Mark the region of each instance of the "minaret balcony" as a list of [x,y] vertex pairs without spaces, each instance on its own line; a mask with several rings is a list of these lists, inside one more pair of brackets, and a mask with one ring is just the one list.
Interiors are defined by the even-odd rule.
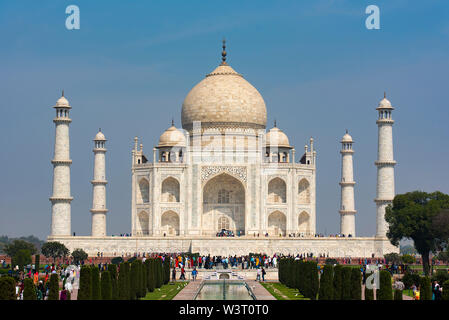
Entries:
[[344,215],[349,214],[356,214],[357,212],[357,210],[339,210],[340,215],[341,214],[346,214]]
[[73,199],[73,197],[61,197],[53,196],[49,198],[50,201],[55,202],[71,202]]
[[386,166],[390,165],[394,166],[397,162],[394,160],[378,160],[373,163],[377,166]]
[[94,185],[106,185],[108,183],[107,180],[91,180],[91,183]]
[[108,211],[108,209],[90,209],[90,212],[93,213],[107,213]]
[[391,119],[378,119],[376,122],[376,124],[394,124],[395,121]]
[[56,123],[71,123],[72,121],[73,120],[67,117],[57,117],[53,119],[53,122]]
[[340,184],[338,185],[343,186],[353,186],[357,183],[354,181],[342,181],[338,183]]
[[52,162],[51,163],[55,165],[56,164],[64,164],[68,165],[72,164],[72,160],[66,160],[58,159],[54,159],[50,161]]

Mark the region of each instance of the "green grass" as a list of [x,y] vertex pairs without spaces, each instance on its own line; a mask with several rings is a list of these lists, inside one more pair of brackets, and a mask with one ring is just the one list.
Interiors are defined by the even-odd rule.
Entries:
[[188,284],[187,280],[186,282],[169,282],[168,284],[164,285],[160,288],[156,288],[153,292],[148,292],[146,296],[140,299],[143,300],[171,300]]
[[278,282],[260,282],[261,285],[268,290],[270,294],[271,294],[278,300],[311,300],[309,299],[304,297],[297,289],[293,289],[286,286]]
[[413,290],[411,289],[404,289],[403,291],[403,295],[406,295],[410,297],[414,297],[413,294]]

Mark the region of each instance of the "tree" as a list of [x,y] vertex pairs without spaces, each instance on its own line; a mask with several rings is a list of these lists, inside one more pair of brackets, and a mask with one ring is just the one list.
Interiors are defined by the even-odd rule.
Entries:
[[[365,300],[374,300],[374,293],[373,289],[369,289],[365,284],[364,297],[365,295]],[[368,274],[367,275],[368,277]]]
[[401,256],[401,259],[402,263],[407,264],[413,264],[416,260],[412,255],[408,254],[405,254]]
[[334,268],[334,277],[333,281],[334,293],[334,300],[342,300],[342,270],[343,266],[339,265],[336,265]]
[[80,300],[91,300],[92,292],[92,284],[91,268],[86,265],[81,267],[80,276],[80,282],[77,299]]
[[71,255],[75,264],[77,264],[77,265],[88,258],[88,254],[82,249],[78,248],[74,250]]
[[139,273],[138,270],[138,264],[137,260],[134,260],[131,264],[131,271],[130,269],[131,277],[131,287],[130,298],[131,300],[135,300],[137,298],[138,290]]
[[421,277],[420,286],[420,300],[432,300],[432,288],[430,280],[431,279],[427,276],[423,276],[425,277]]
[[325,265],[322,273],[320,279],[319,296],[319,300],[333,300],[334,297],[333,276],[334,269],[332,265]]
[[108,270],[101,272],[101,299],[104,300],[112,300],[112,285],[111,280],[110,273]]
[[37,300],[36,289],[34,285],[33,281],[31,278],[27,278],[25,279],[24,280],[24,285],[23,300]]
[[47,257],[47,258],[52,257],[53,259],[54,264],[57,258],[64,258],[69,255],[70,252],[65,245],[59,242],[47,242],[45,243],[44,243],[41,249],[43,255]]
[[437,259],[441,261],[442,261],[447,264],[449,260],[449,253],[446,249],[446,251],[441,251],[436,255],[436,259]]
[[101,298],[100,276],[100,273],[99,269],[96,265],[92,265],[91,268],[91,283],[92,291],[91,296],[91,300],[100,300]]
[[361,273],[359,269],[357,268],[352,268],[351,273],[351,296],[352,300],[361,300],[361,288],[362,287],[361,280]]
[[50,277],[49,290],[48,300],[59,300],[59,278],[57,274],[56,273],[52,273]]
[[128,290],[128,286],[127,281],[128,283],[127,268],[128,264],[124,262],[120,263],[120,264],[118,276],[118,296],[120,300],[129,300],[130,295]]
[[393,300],[392,287],[391,280],[391,276],[389,272],[385,270],[381,270],[379,273],[379,284],[380,288],[377,291],[377,295],[376,299],[379,300]]
[[13,277],[7,276],[3,276],[1,277],[0,278],[0,300],[16,300],[16,282]]
[[24,266],[31,264],[32,260],[30,251],[27,249],[20,249],[20,250],[16,252],[14,256],[12,258],[12,265],[18,265],[21,270],[23,270]]
[[400,241],[404,238],[409,238],[413,240],[416,250],[421,253],[424,273],[428,276],[430,271],[429,258],[430,252],[434,252],[449,240],[449,209],[449,196],[440,192],[427,193],[418,191],[408,193],[396,195],[392,204],[387,207],[385,215],[385,219],[389,226],[387,236],[392,244],[398,246]]
[[387,253],[389,254],[385,254],[384,257],[386,261],[386,263],[391,264],[399,264],[401,262],[401,258],[400,258],[399,254],[395,253]]
[[352,268],[350,267],[343,267],[342,272],[342,287],[341,300],[351,300],[351,280]]
[[40,254],[36,254],[35,257],[35,270],[38,274],[40,270]]
[[309,270],[310,292],[310,297],[312,300],[316,300],[319,288],[319,284],[318,267],[316,262],[314,261],[310,261],[308,262],[309,266]]
[[117,269],[117,265],[115,264],[112,264],[108,265],[108,270],[110,274],[111,286],[111,293],[112,291],[111,298],[113,300],[118,300],[118,288]]
[[147,288],[149,292],[153,292],[155,287],[154,285],[153,266],[153,259],[147,259],[145,262],[147,269]]
[[28,250],[30,254],[31,255],[36,253],[36,248],[32,243],[22,240],[15,240],[11,243],[8,243],[4,245],[3,250],[9,257],[13,257],[21,250]]

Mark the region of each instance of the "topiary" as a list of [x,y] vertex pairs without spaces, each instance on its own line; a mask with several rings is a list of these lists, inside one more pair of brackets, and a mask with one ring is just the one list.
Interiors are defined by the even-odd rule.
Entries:
[[138,283],[139,279],[138,268],[138,263],[135,259],[131,264],[131,270],[130,268],[131,278],[131,285],[130,298],[131,300],[135,300],[137,298],[138,290]]
[[316,300],[319,288],[319,284],[318,267],[316,262],[314,261],[310,261],[309,264],[309,277],[310,285],[309,292],[310,297],[312,300]]
[[101,300],[112,300],[112,285],[111,280],[110,273],[108,270],[101,272]]
[[420,300],[432,300],[432,289],[431,285],[430,278],[426,276],[420,278]]
[[445,270],[440,270],[436,270],[438,271],[432,276],[431,281],[436,281],[441,284],[448,280],[449,280],[449,273]]
[[442,299],[445,300],[449,300],[449,280],[448,280],[443,283]]
[[334,267],[334,276],[333,280],[334,296],[334,300],[342,300],[342,272],[343,266],[339,265],[338,265]]
[[403,297],[402,290],[396,289],[394,291],[394,300],[403,300]]
[[342,283],[341,296],[341,300],[351,300],[352,296],[351,295],[351,280],[352,268],[346,266],[342,268]]
[[361,300],[361,290],[362,286],[361,281],[361,273],[359,269],[357,268],[352,268],[351,273],[351,299],[354,300]]
[[373,289],[369,289],[365,286],[364,294],[365,296],[365,300],[374,300],[374,293]]
[[50,277],[49,290],[48,300],[59,300],[59,278],[57,274],[56,273],[52,273]]
[[114,300],[118,300],[118,288],[117,269],[117,265],[113,264],[109,264],[111,265],[108,265],[108,270],[110,275],[111,285],[111,299]]
[[26,278],[24,281],[24,287],[23,296],[23,300],[37,300],[36,289],[32,279],[30,278]]
[[127,274],[127,264],[125,263],[120,263],[119,271],[118,276],[118,296],[119,300],[129,300],[129,293],[127,288],[127,284],[128,278],[126,272]]
[[35,272],[39,273],[40,265],[40,254],[36,254],[35,257]]
[[13,277],[7,276],[1,276],[0,279],[0,300],[16,300],[16,282]]
[[322,273],[320,279],[319,294],[318,299],[321,300],[333,300],[334,296],[333,277],[333,275],[334,269],[332,265],[325,265]]
[[403,282],[406,289],[410,289],[413,285],[419,286],[420,278],[420,276],[419,275],[414,273],[406,272],[402,278],[402,282]]
[[100,300],[101,298],[100,276],[100,272],[98,267],[94,265],[92,265],[91,268],[91,278],[92,276],[91,285],[92,289],[91,300]]
[[91,300],[92,292],[92,282],[91,269],[90,267],[86,265],[87,266],[82,266],[80,272],[80,279],[79,284],[80,282],[77,298],[77,300]]
[[392,286],[391,283],[391,276],[389,272],[385,270],[381,270],[379,273],[379,284],[380,288],[377,290],[376,295],[376,299],[379,300],[393,300]]
[[124,262],[123,258],[121,257],[115,257],[111,259],[111,264],[118,265],[119,265]]

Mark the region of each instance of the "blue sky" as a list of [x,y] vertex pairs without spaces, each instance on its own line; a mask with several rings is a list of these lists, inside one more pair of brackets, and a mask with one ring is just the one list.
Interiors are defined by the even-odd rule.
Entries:
[[[108,139],[107,169],[108,187],[108,234],[131,232],[131,151],[134,136],[139,136],[149,154],[173,116],[179,127],[182,101],[191,88],[220,63],[221,39],[227,37],[228,63],[260,91],[267,105],[269,128],[275,119],[297,150],[301,150],[310,136],[314,136],[317,153],[317,232],[337,233],[339,229],[340,167],[339,142],[347,127],[355,140],[356,222],[358,235],[372,236],[375,232],[375,198],[377,142],[376,107],[385,90],[395,109],[394,141],[396,165],[396,193],[416,190],[449,192],[449,107],[449,3],[443,0],[413,1],[342,1],[318,0],[309,1],[1,1],[0,6],[0,149],[0,234],[15,236],[33,234],[43,239],[49,234],[51,218],[50,203],[54,135],[53,106],[63,88],[72,108],[71,140],[72,176],[72,228],[78,235],[90,233],[91,183],[93,168],[92,140],[100,126]],[[65,27],[65,9],[70,3],[80,6],[81,29],[68,31]],[[380,7],[380,30],[367,30],[365,9],[370,3]]]

